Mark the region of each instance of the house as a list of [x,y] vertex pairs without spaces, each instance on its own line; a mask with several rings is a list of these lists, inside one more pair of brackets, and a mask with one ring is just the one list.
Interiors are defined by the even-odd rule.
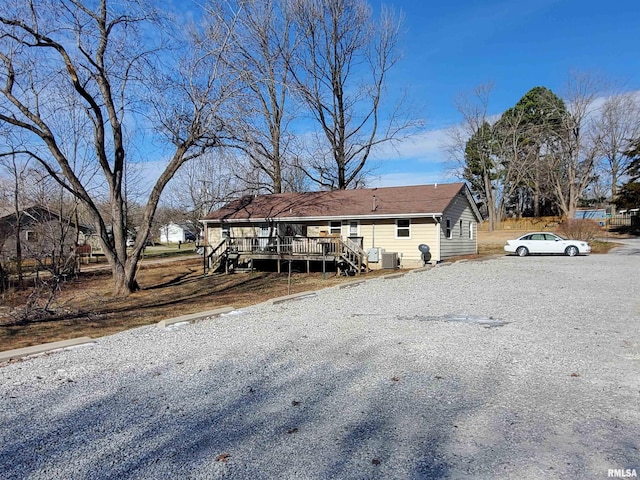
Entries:
[[[19,219],[21,253],[23,258],[40,259],[48,257],[71,254],[76,246],[76,228],[74,222],[41,205],[33,205],[19,210],[17,216],[14,208],[8,208],[0,207],[0,257],[5,260],[15,258],[17,245],[16,234],[17,219]],[[80,226],[78,230],[78,244],[84,244],[89,231],[88,227]]]
[[160,227],[160,243],[182,243],[195,241],[196,237],[193,227],[191,225],[184,223],[169,223]]
[[307,271],[317,262],[328,263],[340,271],[357,274],[364,269],[393,268],[414,268],[424,265],[425,261],[432,263],[460,255],[477,253],[476,225],[483,220],[465,183],[414,186],[264,195],[242,197],[211,213],[201,220],[205,230],[205,249],[211,268],[224,266],[226,270],[244,265],[254,268],[256,262],[277,262],[278,272],[283,261],[299,262]]

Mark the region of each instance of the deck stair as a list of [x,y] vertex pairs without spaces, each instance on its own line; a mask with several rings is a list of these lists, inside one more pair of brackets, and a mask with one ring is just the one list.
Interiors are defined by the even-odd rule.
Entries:
[[208,264],[210,272],[214,273],[226,266],[227,259],[229,254],[229,247],[226,237],[215,247],[213,248],[211,252],[207,254]]
[[340,257],[348,266],[347,273],[351,273],[360,274],[362,271],[369,272],[368,265],[367,254],[358,244],[349,239],[345,241],[340,241]]

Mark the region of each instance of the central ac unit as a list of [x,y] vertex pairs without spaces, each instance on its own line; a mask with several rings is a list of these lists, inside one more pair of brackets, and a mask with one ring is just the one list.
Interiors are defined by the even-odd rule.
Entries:
[[398,254],[395,252],[386,252],[381,255],[382,265],[382,269],[394,269],[398,268]]

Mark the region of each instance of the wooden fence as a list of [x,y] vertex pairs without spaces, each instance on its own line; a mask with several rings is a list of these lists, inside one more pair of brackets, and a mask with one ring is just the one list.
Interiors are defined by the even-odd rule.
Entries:
[[[562,217],[556,216],[549,216],[549,217],[510,219],[506,219],[495,225],[495,230],[543,231],[548,230],[554,230],[564,221]],[[593,222],[606,229],[620,227],[627,227],[640,226],[640,216],[626,215],[622,215],[618,214],[604,218],[593,219]],[[489,232],[489,222],[485,221],[478,226],[479,231]]]
[[[562,222],[562,217],[556,216],[549,216],[545,217],[529,217],[517,219],[505,219],[495,225],[495,230],[522,230],[526,231],[533,230],[540,231],[554,229]],[[478,225],[478,231],[489,231],[489,221],[485,221]]]

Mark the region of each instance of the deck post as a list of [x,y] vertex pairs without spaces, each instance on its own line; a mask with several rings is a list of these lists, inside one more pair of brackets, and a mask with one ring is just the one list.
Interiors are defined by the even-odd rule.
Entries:
[[207,251],[207,246],[206,243],[203,247],[203,275],[206,275],[207,271],[207,264],[208,260]]

